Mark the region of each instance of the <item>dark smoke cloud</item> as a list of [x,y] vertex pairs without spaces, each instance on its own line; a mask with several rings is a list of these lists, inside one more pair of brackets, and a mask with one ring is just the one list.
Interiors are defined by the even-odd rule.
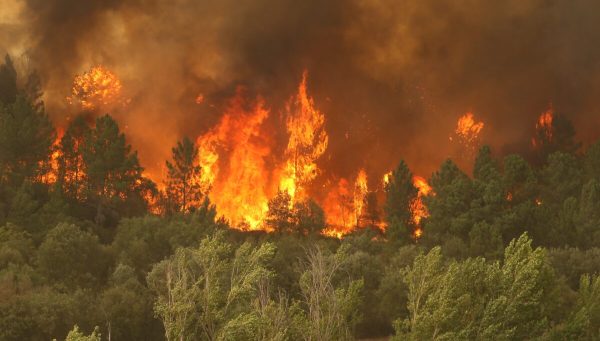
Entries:
[[[50,113],[60,123],[70,110],[64,102],[73,76],[101,63],[118,74],[131,101],[129,108],[115,113],[147,167],[156,171],[168,156],[171,145],[183,135],[197,136],[217,121],[226,99],[233,94],[237,85],[245,85],[250,94],[262,94],[272,112],[272,120],[278,120],[286,100],[294,91],[303,69],[309,70],[309,90],[326,116],[331,145],[322,163],[337,176],[352,176],[362,166],[373,176],[379,176],[404,157],[416,172],[427,176],[447,156],[456,156],[457,150],[448,140],[459,116],[469,110],[486,123],[482,141],[492,144],[497,152],[527,148],[536,117],[550,105],[573,120],[582,140],[597,138],[600,119],[596,98],[600,88],[600,2],[589,0],[509,0],[505,1],[383,0],[322,1],[268,0],[243,1],[145,0],[124,1],[110,0],[28,0],[25,4],[20,34],[29,38],[17,40],[44,78]],[[0,35],[3,45],[18,44],[6,35]],[[200,92],[207,98],[201,106],[193,102]]]

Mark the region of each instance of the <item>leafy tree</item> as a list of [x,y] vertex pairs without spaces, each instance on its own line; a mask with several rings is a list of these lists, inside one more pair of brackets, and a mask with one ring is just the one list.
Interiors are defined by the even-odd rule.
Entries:
[[96,236],[82,230],[74,225],[62,223],[49,231],[37,252],[37,260],[38,270],[47,280],[58,288],[74,289],[79,287],[84,288],[97,287],[106,276],[107,264],[109,260],[108,255]]
[[507,247],[502,265],[498,262],[488,263],[482,258],[470,258],[461,262],[453,261],[446,265],[443,261],[440,248],[436,247],[424,256],[418,256],[411,267],[406,268],[404,278],[409,290],[408,299],[409,318],[396,321],[397,339],[408,339],[412,340],[431,339],[452,340],[456,339],[497,340],[529,339],[541,336],[547,326],[544,303],[547,299],[552,276],[545,259],[544,249],[531,249],[531,240],[524,234],[517,240],[513,240]]
[[303,273],[300,279],[300,286],[302,293],[302,301],[306,308],[306,326],[303,330],[303,340],[347,340],[353,338],[353,329],[361,317],[360,313],[357,309],[360,302],[360,295],[363,284],[362,280],[350,281],[346,286],[336,285],[334,278],[345,262],[347,256],[345,248],[341,248],[335,255],[325,255],[319,247],[307,250],[307,262]]
[[[574,218],[574,225],[571,234],[576,234],[579,240],[577,244],[583,247],[590,247],[600,245],[600,183],[595,180],[591,180],[583,186],[579,203],[579,212],[573,212],[578,213],[577,218]],[[574,209],[570,211],[575,211],[575,207]]]
[[0,227],[0,302],[6,301],[15,296],[31,290],[33,286],[32,278],[36,276],[31,266],[35,252],[33,242],[29,234],[9,223],[5,226]]
[[232,253],[232,246],[223,240],[223,235],[219,233],[203,239],[198,249],[181,248],[169,259],[155,265],[147,280],[151,289],[157,296],[155,304],[155,313],[163,321],[167,340],[195,338],[210,340],[216,340],[222,337],[224,332],[233,328],[232,324],[240,323],[240,315],[249,313],[250,302],[256,295],[257,285],[260,280],[270,276],[270,271],[264,266],[272,257],[274,249],[270,243],[264,243],[258,248],[253,248],[249,243],[245,243]]
[[160,323],[153,318],[152,302],[152,297],[149,291],[138,279],[133,268],[125,265],[119,264],[112,274],[107,287],[102,293],[99,300],[99,307],[106,322],[106,335],[108,335],[108,339],[125,340],[147,340],[158,339],[163,333]]
[[201,204],[202,192],[200,177],[201,169],[198,163],[198,146],[188,138],[186,137],[181,141],[177,142],[177,146],[172,149],[172,162],[166,161],[167,173],[167,186],[166,190],[168,198],[168,202],[173,206],[171,209],[177,212],[187,212]]
[[584,157],[583,162],[583,168],[586,180],[594,179],[600,183],[600,141],[598,141],[591,145],[587,150]]
[[585,274],[592,274],[597,272],[600,267],[600,248],[596,247],[585,250],[573,247],[565,248],[549,249],[547,253],[552,266],[558,276],[563,277],[570,288],[575,291],[577,290],[580,283],[580,278]]
[[577,304],[571,315],[567,321],[566,326],[560,334],[562,339],[577,340],[595,340],[600,334],[600,275],[595,275],[591,276],[586,274],[581,277],[577,299]]
[[542,202],[547,205],[561,205],[564,200],[570,197],[577,197],[581,190],[582,182],[581,166],[578,160],[573,155],[561,152],[557,152],[549,155],[547,164],[542,170],[542,179],[543,183],[542,192]]
[[388,335],[392,333],[392,322],[398,319],[402,320],[408,317],[409,312],[407,308],[408,298],[408,288],[404,281],[403,270],[408,266],[413,264],[415,258],[422,252],[414,245],[406,245],[399,248],[395,248],[391,254],[378,259],[386,259],[385,266],[380,283],[375,293],[376,297],[375,302],[378,302],[379,318],[389,324],[384,328],[388,331]]
[[76,324],[71,331],[70,331],[65,340],[66,341],[101,341],[101,335],[99,332],[97,326],[94,330],[89,336],[87,336],[80,331],[78,326]]
[[145,274],[151,270],[153,264],[158,262],[164,259],[173,253],[169,240],[168,231],[161,232],[165,229],[165,221],[157,217],[149,216],[143,217],[122,219],[119,223],[113,242],[111,246],[118,262],[135,269],[141,274]]
[[66,294],[57,292],[45,287],[39,287],[27,293],[15,296],[8,300],[0,302],[0,340],[49,340],[54,337],[66,335],[73,324],[79,323],[86,318],[80,314],[89,315],[90,311],[78,304],[90,305],[90,300],[83,296],[78,292]]
[[228,323],[222,334],[222,339],[227,340],[249,340],[272,341],[299,340],[301,339],[303,323],[302,316],[302,312],[298,302],[291,303],[286,295],[280,292],[277,297],[271,297],[269,280],[264,280],[259,282],[257,298],[253,302],[252,311],[238,316],[230,323]]

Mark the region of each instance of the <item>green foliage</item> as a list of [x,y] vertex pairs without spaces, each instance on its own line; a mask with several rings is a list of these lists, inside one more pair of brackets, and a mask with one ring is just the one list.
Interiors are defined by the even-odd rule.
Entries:
[[125,265],[119,264],[114,271],[109,281],[108,286],[102,293],[99,299],[99,307],[106,322],[107,335],[112,339],[121,340],[147,340],[155,338],[158,335],[162,334],[159,321],[153,319],[153,298],[151,294],[144,284],[139,280],[135,273],[134,269]]
[[[418,194],[406,163],[400,162],[385,187],[385,235],[366,227],[339,240],[320,235],[326,224],[323,211],[314,200],[294,200],[284,191],[270,201],[267,223],[276,233],[238,231],[229,229],[204,194],[199,182],[198,148],[190,139],[182,139],[173,150],[173,158],[168,163],[167,206],[162,216],[152,215],[158,206],[155,185],[144,177],[139,161],[114,119],[107,115],[94,119],[82,115],[72,119],[59,143],[43,105],[40,79],[36,73],[20,79],[9,57],[0,68],[0,340],[100,340],[100,330],[105,338],[119,340],[238,340],[344,340],[356,338],[386,337],[396,331],[395,339],[496,340],[598,340],[600,319],[600,141],[579,155],[571,123],[558,114],[553,121],[551,138],[542,128],[537,131],[535,155],[507,155],[500,164],[487,145],[480,149],[470,177],[448,159],[429,180],[433,190],[423,200],[430,215],[420,222],[424,235],[418,239],[411,238],[415,226],[411,211]],[[360,226],[380,227],[380,192],[372,191],[366,198]]]
[[529,339],[541,335],[548,323],[544,315],[543,301],[553,278],[546,263],[544,251],[539,248],[535,250],[531,248],[531,240],[524,234],[517,240],[513,240],[505,250],[504,260],[502,264],[498,262],[488,263],[482,258],[470,258],[461,262],[455,261],[445,264],[439,247],[433,248],[428,254],[417,256],[412,265],[404,270],[404,281],[408,288],[408,318],[396,322],[397,339],[419,340],[424,339],[454,340],[459,339],[496,340]]
[[264,265],[273,257],[274,249],[272,244],[266,243],[255,249],[248,242],[233,251],[231,245],[224,241],[221,232],[202,240],[198,248],[179,248],[172,257],[154,266],[147,279],[150,288],[157,296],[155,307],[156,314],[163,322],[168,340],[192,338],[194,334],[202,339],[215,340],[221,338],[224,332],[233,328],[231,324],[240,322],[241,315],[249,313],[251,299],[255,297],[258,283],[262,278],[267,278],[272,274]]
[[296,232],[306,235],[313,235],[323,230],[326,225],[324,212],[321,208],[314,200],[310,199],[299,201],[292,204],[292,199],[287,191],[279,191],[277,195],[269,201],[267,215],[265,221],[266,226],[276,232],[281,233],[285,232],[290,233]]
[[547,128],[542,125],[537,126],[534,138],[536,150],[537,163],[542,164],[547,160],[548,156],[556,152],[560,152],[572,154],[576,153],[582,145],[575,140],[575,130],[570,120],[565,115],[555,114],[551,122],[551,134],[548,135]]
[[315,235],[321,232],[325,228],[326,224],[325,215],[323,210],[313,199],[307,199],[295,203],[293,209],[293,220],[295,224],[295,230],[305,235]]
[[0,106],[3,104],[9,104],[14,102],[16,98],[18,92],[17,83],[17,73],[14,66],[12,60],[7,53],[4,60],[4,64],[0,65]]
[[182,141],[178,141],[176,146],[172,150],[172,162],[166,161],[167,173],[167,186],[166,190],[168,203],[167,208],[167,212],[187,212],[202,204],[201,200],[203,195],[200,180],[201,170],[198,164],[198,157],[199,151],[197,145],[188,138],[186,136]]
[[126,143],[125,136],[119,130],[117,123],[110,116],[106,115],[96,119],[94,129],[89,130],[84,137],[82,148],[82,160],[85,165],[86,185],[89,191],[87,197],[96,208],[94,220],[97,225],[104,225],[117,219],[119,212],[125,215],[140,214],[146,210],[145,194],[155,191],[154,185],[142,176],[143,169],[139,164],[137,153],[131,151],[131,147]]
[[357,308],[360,302],[360,297],[363,286],[363,280],[351,280],[344,286],[335,284],[334,277],[347,260],[347,248],[341,246],[335,255],[326,255],[321,248],[312,248],[307,251],[307,262],[303,273],[300,279],[300,286],[302,294],[302,301],[305,306],[305,326],[302,330],[303,340],[348,340],[353,338],[353,329],[361,318],[361,313]]
[[100,341],[101,339],[101,335],[99,332],[97,326],[94,330],[89,336],[87,336],[80,331],[78,326],[76,324],[71,331],[70,331],[65,340],[66,341]]
[[65,288],[70,289],[95,287],[99,285],[106,276],[107,266],[110,259],[105,249],[99,242],[97,236],[82,230],[77,226],[69,224],[59,224],[54,229],[50,230],[37,251],[37,269],[47,280],[51,284],[58,288]]
[[50,149],[54,139],[54,129],[48,117],[44,112],[39,110],[28,100],[20,94],[13,103],[0,105],[0,185],[18,187],[25,180],[38,180],[46,171],[47,162],[50,157]]
[[405,162],[401,161],[396,169],[392,173],[391,177],[385,186],[386,198],[385,209],[385,217],[389,225],[400,226],[404,228],[396,228],[397,238],[405,241],[409,240],[412,232],[412,217],[410,211],[411,204],[416,197],[418,192],[413,183],[413,176]]
[[278,191],[277,195],[269,201],[267,215],[265,221],[266,225],[276,232],[293,232],[293,216],[291,198],[290,194],[286,191]]

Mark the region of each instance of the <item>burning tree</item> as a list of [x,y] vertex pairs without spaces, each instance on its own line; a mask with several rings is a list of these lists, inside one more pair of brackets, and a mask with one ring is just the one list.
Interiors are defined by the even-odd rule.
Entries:
[[284,165],[283,175],[280,181],[280,188],[288,192],[294,202],[296,196],[303,198],[306,194],[306,186],[317,176],[318,170],[317,166],[315,162],[326,150],[328,143],[328,137],[324,127],[325,118],[323,113],[315,108],[313,99],[308,96],[307,91],[307,72],[305,71],[302,76],[302,80],[299,86],[297,95],[291,99],[287,106],[287,118],[286,125],[289,136],[287,148],[285,153],[286,161]]
[[73,83],[71,96],[67,97],[68,102],[72,104],[79,104],[83,110],[92,110],[101,106],[115,104],[121,101],[121,96],[122,86],[121,82],[115,74],[103,66],[99,65],[92,68],[88,71],[75,77]]
[[535,126],[535,132],[531,142],[536,155],[538,164],[542,164],[547,160],[548,156],[554,152],[559,151],[570,153],[575,153],[582,145],[575,141],[575,131],[571,121],[562,115],[556,115],[551,107],[541,114],[538,119]]

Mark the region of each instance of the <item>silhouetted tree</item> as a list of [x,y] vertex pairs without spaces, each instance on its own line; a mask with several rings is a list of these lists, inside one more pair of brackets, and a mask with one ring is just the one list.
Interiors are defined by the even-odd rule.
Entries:
[[96,119],[95,127],[87,132],[85,136],[82,151],[83,160],[85,167],[87,193],[87,199],[95,208],[94,220],[98,225],[102,226],[109,222],[115,223],[121,213],[125,215],[139,214],[147,209],[147,203],[145,197],[155,192],[155,187],[153,183],[142,176],[143,169],[139,164],[137,153],[131,151],[131,146],[126,143],[125,136],[119,130],[117,123],[110,116],[106,115]]
[[537,158],[536,159],[538,165],[542,165],[551,154],[558,151],[573,154],[577,152],[581,146],[581,144],[575,140],[575,130],[571,121],[565,115],[556,114],[553,117],[550,127],[542,126],[538,126],[535,132],[534,139]]
[[320,233],[325,228],[326,224],[324,211],[322,209],[312,198],[295,203],[293,207],[292,219],[295,225],[293,229],[305,235],[314,235]]
[[167,209],[167,211],[186,212],[192,210],[201,203],[202,195],[203,195],[200,180],[201,170],[198,159],[198,147],[189,138],[185,137],[182,141],[177,142],[177,146],[172,149],[172,162],[166,161],[167,172],[167,187],[166,189],[168,205],[172,206]]
[[4,64],[0,65],[0,104],[8,105],[14,102],[16,99],[18,91],[17,84],[17,73],[14,67],[12,60],[8,54],[5,57]]
[[279,191],[276,196],[269,201],[267,215],[265,221],[266,225],[277,232],[293,232],[293,214],[291,206],[291,197],[287,191]]
[[398,238],[403,239],[410,240],[412,231],[412,223],[411,205],[417,196],[418,192],[417,188],[413,184],[413,176],[406,163],[402,160],[397,167],[392,173],[389,180],[385,186],[386,198],[384,209],[386,222],[390,231],[394,231]]
[[24,97],[19,95],[14,102],[7,105],[0,105],[0,184],[5,185],[19,186],[23,180],[38,180],[46,171],[45,166],[50,156],[50,149],[55,135],[53,126],[45,113],[39,111]]

